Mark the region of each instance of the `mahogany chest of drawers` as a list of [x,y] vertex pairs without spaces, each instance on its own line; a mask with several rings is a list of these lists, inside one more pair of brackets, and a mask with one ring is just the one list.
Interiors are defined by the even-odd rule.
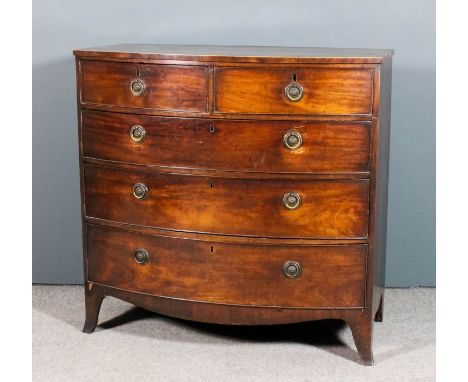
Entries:
[[76,57],[83,229],[86,318],[84,332],[94,331],[103,297],[113,296],[153,311],[180,318],[213,323],[244,325],[289,323],[331,318],[348,322],[363,363],[371,365],[373,320],[382,321],[385,263],[392,50],[142,45],[120,45],[74,51]]

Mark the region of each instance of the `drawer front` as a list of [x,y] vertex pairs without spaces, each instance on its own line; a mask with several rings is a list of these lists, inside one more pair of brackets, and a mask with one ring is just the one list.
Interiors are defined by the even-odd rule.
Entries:
[[191,168],[261,172],[324,173],[342,173],[367,172],[369,168],[371,127],[370,122],[352,123],[268,121],[224,121],[200,119],[154,117],[139,115],[89,111],[82,111],[82,122],[83,156],[88,157],[142,164]]
[[314,66],[309,68],[300,67],[282,68],[278,69],[268,68],[218,68],[215,72],[215,111],[223,113],[274,114],[315,114],[319,115],[372,114],[373,69],[337,68],[330,66]]
[[305,238],[367,238],[368,229],[369,180],[277,180],[218,178],[137,171],[94,165],[85,165],[85,188],[86,216],[91,217],[132,224],[162,228],[206,233],[274,237]]
[[88,281],[128,290],[168,297],[213,303],[267,306],[323,308],[346,307],[364,307],[364,298],[367,245],[335,246],[279,246],[219,243],[144,235],[88,225],[87,236]]
[[199,66],[154,65],[130,63],[87,61],[80,61],[81,82],[80,97],[82,103],[87,103],[136,108],[148,108],[161,110],[178,111],[207,112],[208,83],[207,68]]

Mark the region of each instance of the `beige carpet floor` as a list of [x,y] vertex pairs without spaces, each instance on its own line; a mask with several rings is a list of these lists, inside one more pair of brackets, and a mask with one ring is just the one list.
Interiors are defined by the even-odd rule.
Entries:
[[145,311],[113,298],[106,298],[103,303],[98,327],[92,335],[81,333],[84,315],[83,286],[55,286],[35,285],[33,291],[33,382],[91,382],[201,381],[205,382],[256,381],[302,381],[373,381],[397,382],[435,381],[435,289],[426,288],[408,289],[386,289],[384,322],[374,324],[374,351],[375,365],[371,367],[362,366],[355,362],[357,356],[350,330],[342,321],[323,321],[280,326],[241,327],[202,324],[165,317]]

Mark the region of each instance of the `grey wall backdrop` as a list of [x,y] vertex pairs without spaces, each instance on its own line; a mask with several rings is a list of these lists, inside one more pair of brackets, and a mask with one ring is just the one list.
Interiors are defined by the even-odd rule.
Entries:
[[395,48],[394,60],[387,267],[387,286],[435,286],[435,0],[342,0],[338,1],[230,0],[191,1],[163,0],[34,0],[33,5],[33,283],[82,283],[82,255],[75,89],[75,75],[73,49],[125,42],[156,43],[307,46]]

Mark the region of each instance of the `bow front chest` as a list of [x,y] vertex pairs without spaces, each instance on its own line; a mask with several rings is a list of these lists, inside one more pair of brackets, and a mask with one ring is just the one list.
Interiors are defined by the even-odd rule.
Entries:
[[372,364],[372,321],[382,321],[384,289],[392,50],[146,45],[118,45],[74,51],[76,58],[83,227],[86,316],[84,332],[94,331],[103,297],[113,296],[152,311],[180,318],[213,323],[242,325],[279,324],[331,318],[346,320],[352,331],[359,354],[365,364]]

